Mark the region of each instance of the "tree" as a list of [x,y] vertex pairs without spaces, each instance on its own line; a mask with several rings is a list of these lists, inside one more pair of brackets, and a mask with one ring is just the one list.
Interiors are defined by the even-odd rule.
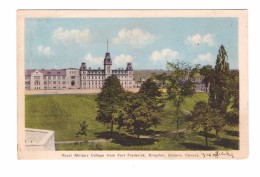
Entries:
[[114,126],[115,125],[119,125],[123,113],[122,104],[124,96],[124,90],[119,80],[116,75],[110,75],[105,81],[104,85],[101,90],[96,99],[98,107],[98,111],[97,115],[96,120],[102,123],[107,126],[110,130],[111,131],[111,135],[112,137]]
[[138,139],[140,138],[140,134],[148,129],[152,126],[157,126],[160,122],[160,113],[163,107],[162,106],[158,106],[155,100],[148,97],[143,94],[139,93],[132,93],[128,92],[126,95],[125,110],[126,113],[123,120],[126,127],[129,131],[131,131],[137,135]]
[[213,118],[212,122],[212,126],[215,131],[216,138],[220,138],[219,133],[221,130],[225,125],[225,115],[224,117],[222,113],[221,115],[221,112],[217,109],[213,109],[213,108],[210,110]]
[[177,136],[178,138],[179,122],[179,111],[181,107],[184,103],[185,102],[185,98],[190,97],[195,93],[195,83],[191,80],[193,79],[193,75],[191,73],[192,67],[188,64],[184,62],[177,62],[176,64],[168,62],[167,65],[168,69],[172,71],[170,75],[166,77],[166,87],[168,98],[171,102],[172,100],[173,105],[176,109],[176,122]]
[[139,90],[139,93],[141,93],[150,98],[156,98],[160,97],[162,93],[161,92],[159,87],[156,82],[155,82],[150,78],[146,80],[141,86]]
[[159,86],[158,85],[152,78],[149,78],[142,84],[139,90],[139,93],[148,101],[150,99],[152,99],[154,101],[154,105],[157,104],[156,108],[153,109],[159,109],[165,106],[165,100],[162,95],[162,93]]
[[208,92],[208,90],[210,82],[212,75],[213,69],[211,65],[207,65],[203,66],[200,70],[200,74],[204,77],[203,78],[202,82],[204,83],[206,88],[206,92]]
[[231,103],[230,108],[227,113],[226,116],[226,121],[228,125],[233,126],[238,126],[239,124],[239,74],[238,70],[232,70],[231,73],[231,81],[230,79],[231,84],[230,88],[231,90],[231,94],[230,92],[231,98]]
[[202,129],[205,139],[205,145],[207,149],[208,147],[208,138],[209,132],[213,129],[218,127],[221,126],[220,122],[216,121],[218,120],[222,117],[218,114],[218,110],[211,108],[207,103],[203,101],[200,101],[196,103],[193,109],[193,111],[191,111],[191,115],[187,116],[187,119],[190,123],[191,121],[191,129],[194,131],[201,131]]
[[87,141],[87,137],[86,139],[87,136],[88,126],[86,122],[86,120],[81,123],[79,123],[80,127],[78,132],[76,132],[76,137],[82,136],[81,135],[85,137],[85,141]]
[[213,108],[219,109],[224,116],[230,103],[230,97],[231,99],[230,90],[230,74],[229,63],[227,62],[227,58],[228,56],[226,51],[223,45],[221,45],[219,49],[219,52],[217,56],[216,63],[214,71],[210,80],[209,97],[209,105]]

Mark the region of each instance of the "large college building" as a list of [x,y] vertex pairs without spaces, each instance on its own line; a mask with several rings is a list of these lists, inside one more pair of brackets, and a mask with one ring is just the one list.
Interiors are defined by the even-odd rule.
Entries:
[[37,70],[39,69],[31,69],[25,71],[25,89],[29,90],[46,89],[44,90],[59,89],[98,89],[102,88],[106,78],[112,75],[112,74],[117,76],[121,83],[124,88],[131,88],[135,87],[135,84],[133,76],[133,68],[131,63],[127,63],[126,69],[122,69],[112,70],[112,60],[109,52],[106,52],[104,60],[104,69],[99,68],[95,69],[87,68],[87,63],[82,63],[79,69],[78,68],[56,69],[47,70],[43,69]]

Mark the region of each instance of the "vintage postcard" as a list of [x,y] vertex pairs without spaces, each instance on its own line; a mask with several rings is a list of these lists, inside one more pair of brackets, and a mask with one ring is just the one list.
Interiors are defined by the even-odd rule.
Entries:
[[18,10],[17,15],[17,46],[18,138],[17,147],[18,159],[204,159],[242,159],[248,157],[248,104],[247,47],[247,10],[242,10]]

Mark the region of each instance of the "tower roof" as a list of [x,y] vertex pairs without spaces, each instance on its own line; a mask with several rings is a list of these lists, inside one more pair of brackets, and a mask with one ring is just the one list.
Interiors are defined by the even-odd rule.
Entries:
[[110,56],[110,53],[106,53],[104,60],[104,64],[107,65],[112,65],[112,60]]
[[108,39],[107,41],[107,50],[104,60],[104,65],[112,65],[112,60],[110,56],[110,53],[108,51]]
[[131,63],[127,63],[127,67],[126,70],[129,71],[133,71],[133,68]]
[[86,63],[84,61],[81,65],[80,70],[82,71],[86,71],[87,70]]

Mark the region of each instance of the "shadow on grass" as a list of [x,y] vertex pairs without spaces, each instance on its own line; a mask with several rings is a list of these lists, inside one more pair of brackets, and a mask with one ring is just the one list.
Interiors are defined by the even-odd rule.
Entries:
[[239,142],[238,140],[230,139],[222,138],[219,140],[215,141],[215,144],[219,146],[222,146],[227,148],[236,149],[236,150],[239,149]]
[[[208,133],[208,138],[216,138],[216,135],[211,133]],[[203,131],[201,131],[196,134],[204,137],[205,137],[205,135]]]
[[96,133],[96,135],[98,138],[111,139],[111,138],[113,139],[112,142],[118,144],[119,144],[123,146],[135,146],[150,145],[155,143],[155,139],[153,138],[140,138],[138,139],[137,137],[124,134],[119,133],[117,132],[113,132],[112,138],[110,132],[102,132],[100,133]]
[[207,147],[206,149],[205,145],[203,145],[195,143],[188,143],[184,142],[180,144],[182,145],[188,150],[215,150],[215,148],[213,147]]
[[239,131],[225,130],[225,132],[227,135],[239,137]]

